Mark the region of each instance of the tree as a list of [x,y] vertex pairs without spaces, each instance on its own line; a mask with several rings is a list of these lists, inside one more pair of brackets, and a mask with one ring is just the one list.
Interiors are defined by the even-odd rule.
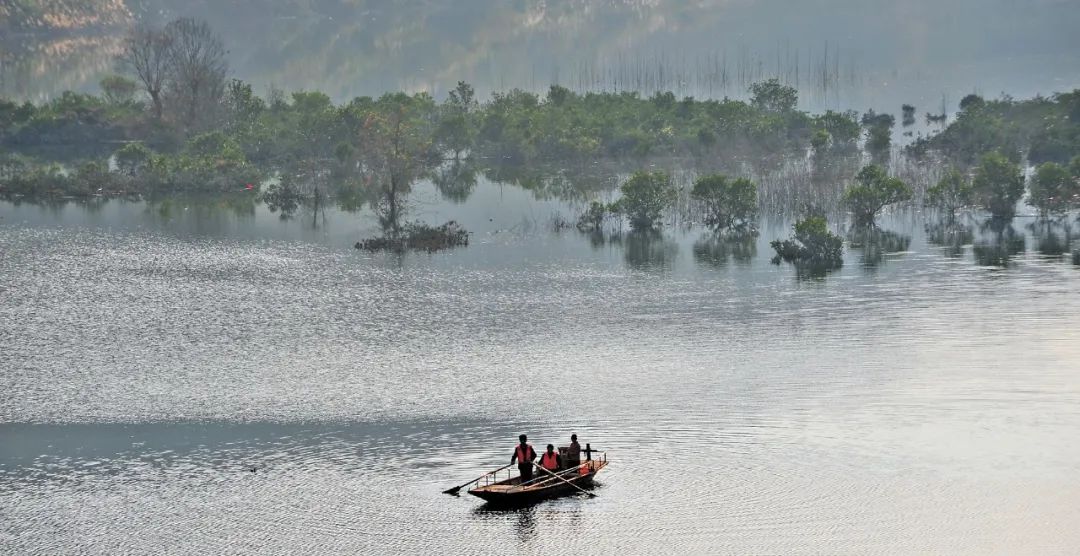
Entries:
[[187,127],[194,127],[201,116],[208,122],[224,93],[227,65],[225,58],[226,53],[222,40],[206,22],[188,18],[181,18],[170,23],[163,29],[169,43],[168,58],[169,74],[168,91],[172,99],[177,105],[178,115]]
[[122,173],[131,176],[136,176],[147,167],[154,153],[140,142],[132,142],[117,150],[113,156],[118,170]]
[[971,183],[963,173],[953,168],[948,170],[937,184],[927,189],[926,204],[946,212],[951,220],[958,209],[972,204],[973,198],[973,188]]
[[120,55],[120,63],[134,74],[151,100],[154,119],[161,120],[163,113],[163,91],[171,72],[172,36],[162,31],[148,26],[138,26],[125,40],[123,50]]
[[1024,178],[1020,167],[998,152],[991,152],[982,156],[973,181],[974,197],[977,204],[990,212],[994,218],[1007,218],[1012,216],[1015,212],[1016,203],[1021,199],[1024,193]]
[[1080,203],[1080,186],[1066,167],[1052,162],[1039,165],[1031,179],[1029,200],[1031,205],[1039,210],[1042,215],[1064,214]]
[[829,132],[823,129],[818,129],[811,137],[811,146],[815,155],[820,156],[824,155],[828,151],[832,138]]
[[651,230],[658,226],[665,210],[673,204],[676,196],[675,190],[671,186],[667,175],[662,172],[655,172],[637,171],[620,188],[622,196],[616,203],[617,210],[629,218],[630,225],[633,230]]
[[895,118],[890,114],[876,114],[872,109],[862,116],[861,124],[867,129],[867,138],[866,147],[873,155],[880,156],[888,152],[891,142],[892,130],[895,124]]
[[851,146],[855,144],[861,134],[861,128],[857,113],[853,111],[839,112],[829,110],[815,118],[817,125],[828,133],[834,145],[841,146]]
[[868,226],[873,226],[875,216],[884,206],[911,199],[912,191],[904,182],[897,178],[888,176],[884,168],[877,165],[867,165],[856,175],[856,184],[848,187],[843,194],[842,201],[854,214],[857,225]]
[[770,244],[777,253],[772,260],[773,265],[782,262],[790,262],[800,269],[815,272],[838,268],[843,265],[843,239],[828,230],[826,218],[819,216],[810,216],[794,224],[794,237],[785,241],[775,240]]
[[756,185],[748,179],[742,178],[731,180],[719,173],[700,177],[695,183],[691,192],[691,197],[703,205],[705,212],[705,224],[715,232],[743,230],[753,227],[753,221],[757,214],[758,205]]
[[118,75],[108,75],[99,82],[106,102],[115,106],[129,104],[133,99],[139,87],[135,81]]
[[262,99],[255,95],[251,85],[240,80],[234,79],[228,83],[223,100],[224,114],[224,126],[227,131],[234,134],[238,134],[245,130],[250,130],[254,125],[258,117],[266,108],[266,104]]
[[795,88],[781,84],[778,79],[774,78],[763,82],[754,83],[749,87],[752,95],[751,104],[756,108],[770,112],[783,113],[794,111],[798,101],[798,93]]
[[459,81],[454,89],[449,92],[448,103],[456,107],[461,111],[465,113],[469,113],[475,110],[478,106],[475,96],[475,91],[473,87],[464,81]]
[[962,98],[959,104],[960,111],[966,111],[978,110],[985,106],[986,102],[980,95],[974,94],[969,94]]
[[359,152],[362,171],[366,174],[366,180],[375,184],[379,196],[374,208],[384,232],[393,241],[401,240],[402,220],[405,210],[404,197],[409,191],[413,182],[423,173],[430,163],[431,134],[429,113],[432,109],[431,98],[423,94],[412,96],[401,93],[383,95],[366,115],[359,139]]
[[906,127],[914,125],[915,121],[915,117],[916,107],[912,105],[908,104],[903,104],[901,108],[902,108],[902,125]]

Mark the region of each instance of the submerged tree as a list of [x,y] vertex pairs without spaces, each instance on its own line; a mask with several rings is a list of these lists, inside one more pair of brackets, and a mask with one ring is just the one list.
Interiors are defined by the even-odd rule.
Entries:
[[783,241],[773,240],[770,245],[776,251],[776,255],[772,260],[773,265],[788,262],[794,264],[798,270],[815,274],[843,266],[843,239],[828,230],[826,218],[819,216],[810,216],[794,224],[794,237]]
[[412,184],[432,166],[431,114],[433,106],[431,98],[425,94],[410,96],[403,93],[383,95],[365,115],[358,141],[359,166],[365,181],[376,189],[378,201],[373,206],[385,235],[393,241],[401,239],[403,227],[403,219],[406,208],[405,199],[411,189]]
[[795,88],[781,84],[778,79],[774,78],[763,82],[754,83],[749,87],[752,95],[751,104],[755,107],[769,112],[786,113],[794,110],[798,101],[798,93]]
[[907,127],[915,124],[915,119],[916,107],[912,105],[908,104],[902,104],[902,126]]
[[998,152],[984,154],[977,169],[973,182],[973,192],[976,203],[983,208],[989,211],[994,218],[1007,218],[1012,216],[1015,212],[1016,203],[1021,199],[1024,193],[1024,177],[1020,167]]
[[950,220],[955,217],[956,211],[973,203],[973,186],[964,174],[955,168],[950,168],[937,184],[927,189],[926,205],[943,211]]
[[616,210],[628,217],[631,228],[635,230],[648,230],[658,227],[665,211],[675,202],[676,193],[669,180],[668,176],[662,172],[654,172],[638,171],[631,176],[629,180],[622,185],[620,189],[622,196],[615,204]]
[[586,232],[598,232],[602,230],[604,222],[608,215],[616,211],[617,207],[613,207],[598,201],[592,201],[584,212],[579,217],[575,226],[581,231]]
[[891,145],[891,139],[892,129],[895,124],[895,118],[890,114],[876,114],[872,109],[862,116],[862,124],[866,129],[867,136],[866,147],[871,154],[878,158],[880,158],[887,154]]
[[705,213],[704,223],[715,232],[744,231],[753,229],[758,207],[756,184],[743,177],[731,181],[725,175],[714,174],[700,177],[696,181],[691,192],[691,197],[703,206]]
[[1063,215],[1080,203],[1080,184],[1072,176],[1067,168],[1057,163],[1047,162],[1037,167],[1035,172],[1031,179],[1029,200],[1031,205],[1039,210],[1043,216],[1056,215]]
[[897,178],[889,176],[883,167],[876,165],[868,165],[861,170],[856,177],[856,184],[849,186],[845,191],[842,198],[843,203],[853,212],[856,224],[862,226],[873,226],[876,214],[883,208],[888,205],[909,200],[912,196],[912,191],[904,182]]

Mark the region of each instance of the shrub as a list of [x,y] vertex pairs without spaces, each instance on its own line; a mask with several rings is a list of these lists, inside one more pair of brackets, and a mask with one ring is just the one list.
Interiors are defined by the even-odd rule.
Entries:
[[658,226],[665,210],[671,206],[675,199],[675,191],[670,184],[667,174],[660,172],[651,172],[639,171],[632,175],[628,181],[621,186],[622,196],[616,204],[617,211],[624,214],[628,217],[632,230],[643,230],[652,229]]
[[828,230],[825,218],[818,216],[811,216],[793,225],[794,237],[785,241],[775,240],[770,243],[777,255],[771,260],[774,265],[786,262],[794,264],[797,268],[814,272],[842,267],[843,239]]
[[912,197],[912,190],[898,178],[888,176],[883,167],[875,165],[868,165],[862,169],[856,177],[856,183],[845,190],[842,199],[843,203],[854,213],[856,224],[866,226],[873,225],[875,216],[881,209],[888,205],[908,200]]

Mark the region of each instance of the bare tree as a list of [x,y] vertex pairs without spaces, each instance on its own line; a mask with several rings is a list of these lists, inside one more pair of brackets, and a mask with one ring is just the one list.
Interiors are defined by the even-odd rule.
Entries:
[[163,101],[162,96],[165,85],[171,74],[171,38],[167,33],[151,27],[139,26],[126,38],[123,52],[120,56],[121,64],[138,78],[144,90],[151,99],[155,118],[161,119],[163,111]]
[[194,126],[203,115],[203,122],[214,116],[211,112],[217,108],[224,93],[227,69],[226,52],[222,40],[206,22],[188,18],[182,18],[167,24],[164,32],[168,37],[170,48],[169,62],[171,68],[168,90],[171,100],[175,101],[182,121],[189,127]]

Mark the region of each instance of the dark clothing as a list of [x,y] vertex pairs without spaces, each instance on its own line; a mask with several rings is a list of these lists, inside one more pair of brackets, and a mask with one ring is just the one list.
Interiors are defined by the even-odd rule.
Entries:
[[518,465],[519,472],[521,479],[521,484],[531,480],[533,477],[533,464],[530,462]]
[[527,445],[527,450],[528,458],[524,460],[519,461],[518,454],[521,444],[515,447],[511,460],[511,464],[517,462],[522,484],[532,479],[533,475],[533,460],[535,460],[536,456],[535,450],[529,445]]
[[566,464],[567,468],[576,466],[580,464],[580,456],[581,448],[579,443],[573,440],[567,450]]

